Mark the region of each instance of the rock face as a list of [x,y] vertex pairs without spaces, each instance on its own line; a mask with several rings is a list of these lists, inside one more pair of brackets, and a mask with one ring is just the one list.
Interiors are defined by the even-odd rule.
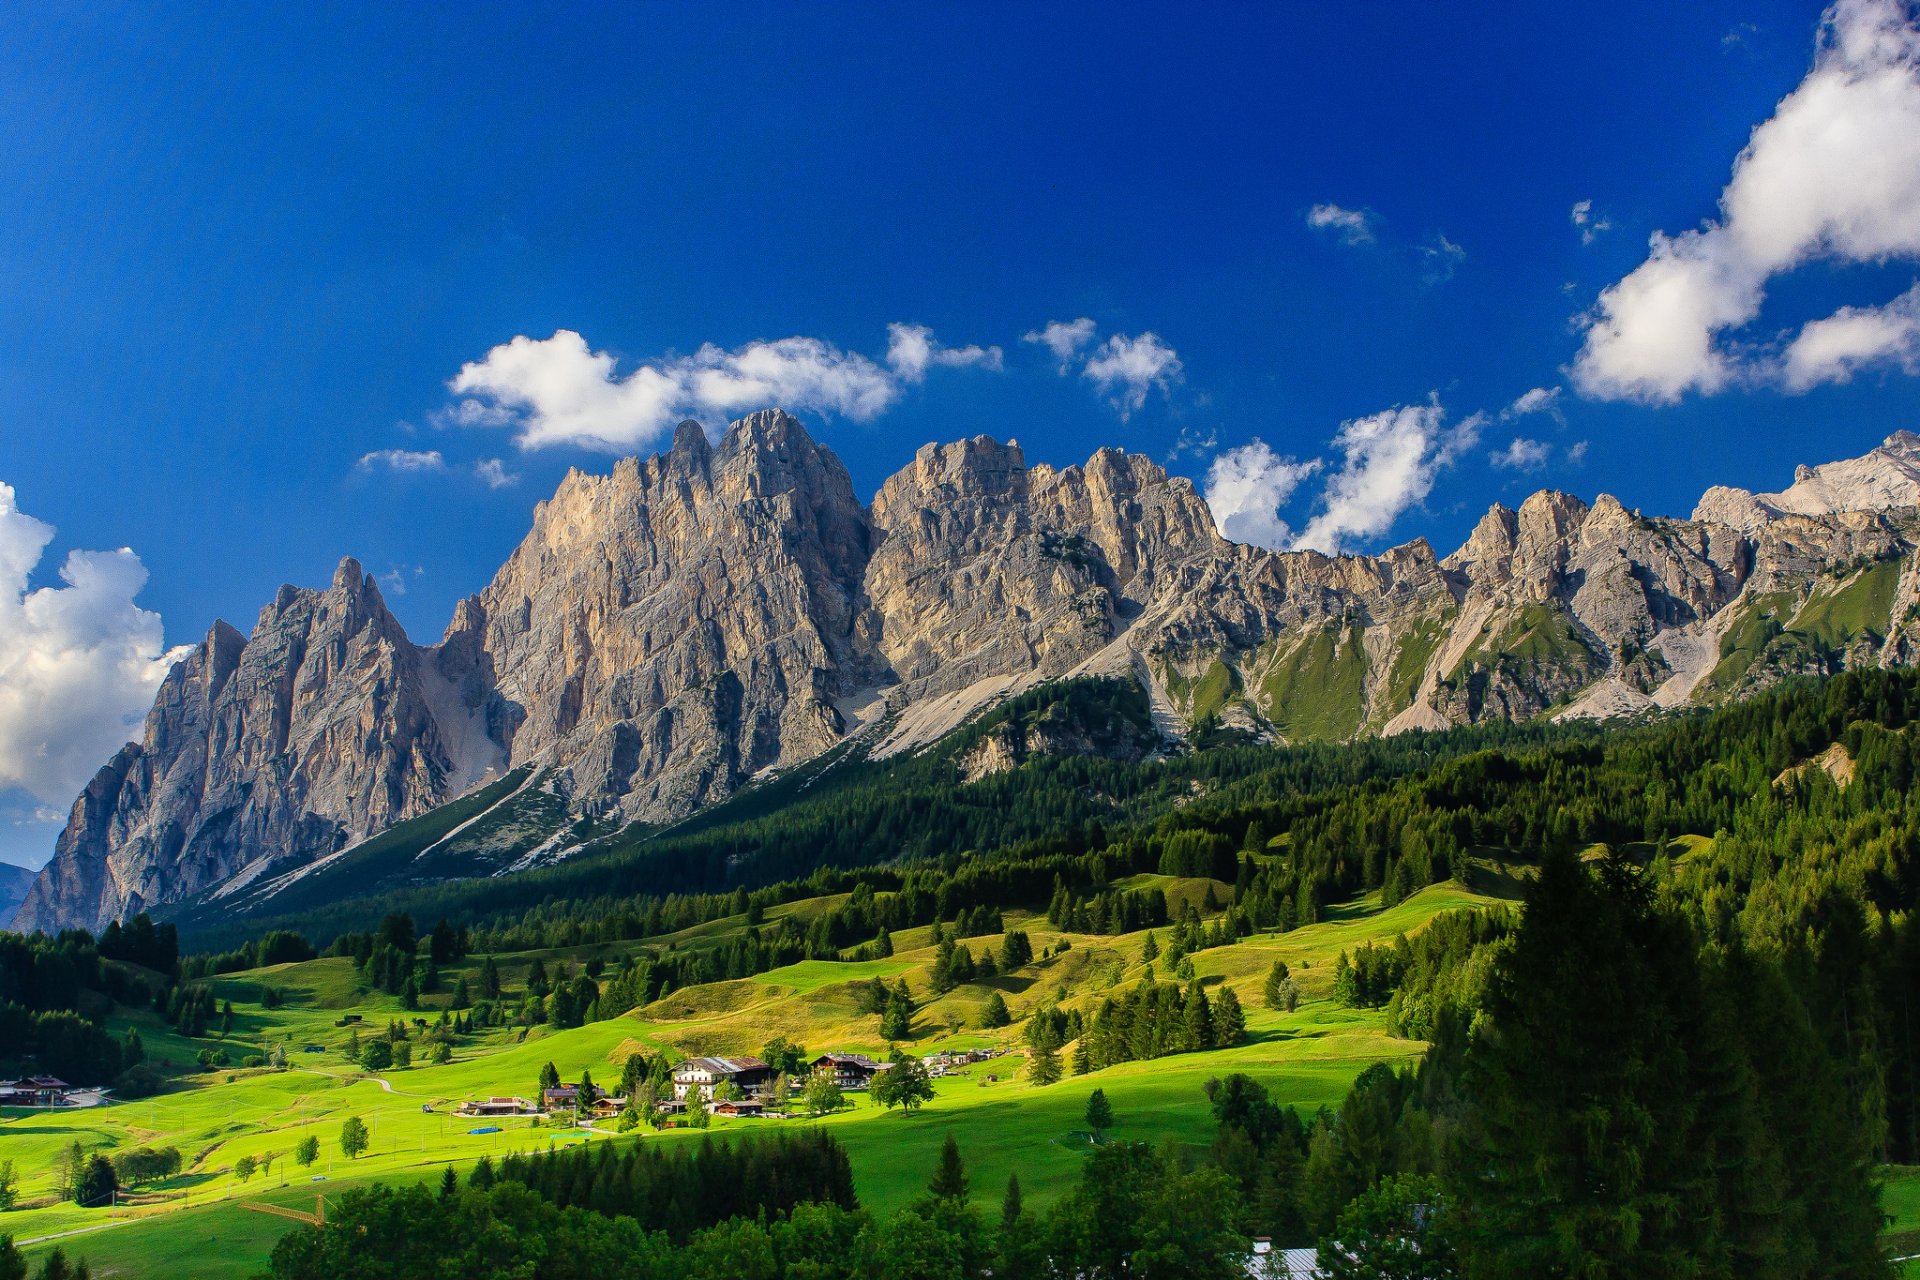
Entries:
[[428,810],[471,784],[493,761],[458,753],[474,742],[470,721],[486,716],[483,687],[458,667],[459,643],[425,651],[410,644],[370,577],[351,559],[342,562],[325,592],[285,587],[262,612],[249,639],[222,622],[163,681],[139,742],[128,744],[97,773],[75,804],[54,852],[14,919],[19,930],[79,924],[91,928],[221,882],[276,854],[321,854]]
[[[143,731],[87,785],[14,927],[96,926],[145,907],[298,869],[522,765],[570,816],[664,822],[726,796],[763,771],[806,762],[858,732],[876,753],[918,748],[998,699],[1036,682],[1084,674],[1128,674],[1149,688],[1163,732],[1216,724],[1287,742],[1543,715],[1612,715],[1740,694],[1788,674],[1917,660],[1920,438],[1902,431],[1862,458],[1806,469],[1780,494],[1711,489],[1689,521],[1644,517],[1605,495],[1589,502],[1553,491],[1489,511],[1460,549],[1443,559],[1421,540],[1370,557],[1268,552],[1222,540],[1193,485],[1138,457],[1103,449],[1082,467],[1028,466],[1018,446],[984,437],[924,448],[863,507],[840,462],[785,413],[767,410],[733,425],[716,446],[689,422],[663,455],[565,479],[489,586],[461,605],[437,646],[413,646],[356,563],[345,561],[325,592],[284,588],[247,637],[220,623],[164,683]],[[1047,751],[1148,750],[1139,740],[1100,745],[1035,726],[982,737],[960,769],[975,778]],[[541,846],[541,857],[564,856],[562,828]]]

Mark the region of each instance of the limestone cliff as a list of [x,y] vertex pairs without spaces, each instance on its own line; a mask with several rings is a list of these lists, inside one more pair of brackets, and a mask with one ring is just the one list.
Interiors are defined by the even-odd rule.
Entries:
[[[1689,520],[1646,517],[1614,500],[1545,492],[1489,511],[1460,549],[1442,559],[1423,539],[1369,557],[1270,552],[1224,541],[1191,483],[1140,457],[1103,449],[1081,467],[1029,466],[1019,446],[985,437],[925,447],[864,506],[841,463],[788,415],[772,409],[735,422],[716,444],[689,422],[662,455],[564,479],[491,584],[461,605],[438,645],[413,646],[356,563],[345,561],[326,591],[283,588],[247,637],[221,623],[165,680],[143,731],[90,781],[15,922],[21,928],[91,925],[205,891],[284,882],[375,833],[503,775],[545,797],[518,821],[497,871],[564,856],[572,819],[668,821],[728,795],[762,772],[806,762],[857,734],[873,753],[918,749],[1019,688],[1076,674],[1129,675],[1149,688],[1161,732],[1216,725],[1275,741],[1325,740],[1536,715],[1612,715],[1739,695],[1789,674],[1920,661],[1920,438],[1901,432],[1862,458],[1807,468],[1780,494],[1712,489]],[[1084,737],[1031,728],[985,736],[959,767],[976,778],[1045,751],[1099,749]]]

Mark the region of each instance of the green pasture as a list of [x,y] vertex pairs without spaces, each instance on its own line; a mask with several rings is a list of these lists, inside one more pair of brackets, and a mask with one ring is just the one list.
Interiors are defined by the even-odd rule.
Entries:
[[[1194,954],[1195,973],[1214,990],[1231,984],[1249,1011],[1249,1041],[1231,1049],[1136,1062],[1038,1089],[1022,1079],[1017,1020],[1045,1002],[1092,1011],[1102,998],[1145,977],[1144,933],[1114,937],[1061,934],[1041,916],[1009,911],[1006,926],[1028,931],[1035,963],[929,1000],[930,929],[900,931],[892,958],[859,962],[806,961],[750,978],[680,990],[628,1015],[571,1029],[493,1027],[456,1045],[453,1061],[366,1076],[346,1058],[345,1014],[360,1014],[362,1037],[381,1033],[391,1019],[437,1018],[447,992],[424,998],[417,1014],[362,984],[349,959],[326,958],[221,977],[215,992],[235,1006],[230,1037],[187,1040],[149,1016],[134,1019],[155,1058],[185,1065],[201,1048],[222,1047],[235,1059],[281,1044],[289,1053],[290,1069],[199,1071],[162,1096],[92,1109],[9,1113],[0,1118],[0,1147],[24,1174],[22,1206],[0,1221],[21,1242],[83,1230],[57,1242],[96,1263],[96,1274],[142,1275],[164,1257],[177,1275],[246,1276],[262,1267],[272,1242],[294,1223],[241,1208],[243,1200],[269,1200],[312,1209],[312,1196],[376,1179],[437,1178],[443,1165],[579,1141],[529,1119],[477,1122],[449,1114],[458,1101],[493,1095],[533,1096],[542,1065],[551,1061],[568,1080],[584,1069],[609,1086],[629,1053],[752,1053],[780,1034],[814,1052],[835,1049],[885,1053],[874,1016],[858,1013],[859,982],[905,979],[922,1001],[913,1049],[1002,1045],[1016,1050],[936,1082],[936,1099],[917,1115],[883,1112],[858,1094],[848,1109],[821,1121],[849,1148],[861,1202],[885,1213],[919,1192],[949,1131],[958,1139],[980,1194],[995,1197],[1016,1170],[1030,1203],[1044,1206],[1071,1184],[1085,1154],[1083,1108],[1092,1087],[1105,1088],[1118,1116],[1117,1137],[1207,1145],[1212,1127],[1203,1086],[1208,1078],[1240,1070],[1260,1078],[1282,1100],[1307,1109],[1338,1103],[1356,1073],[1374,1061],[1410,1062],[1424,1046],[1389,1036],[1381,1013],[1337,1007],[1328,997],[1339,951],[1419,928],[1437,912],[1497,901],[1457,885],[1438,885],[1384,911],[1374,899],[1338,905],[1317,925]],[[177,1147],[186,1166],[178,1177],[137,1189],[117,1212],[57,1203],[54,1161],[76,1139],[90,1152],[145,1144]],[[535,954],[551,967],[597,955],[615,962],[633,943],[495,957],[512,998]],[[1261,1008],[1260,986],[1275,957],[1287,960],[1307,997],[1292,1015]],[[350,1115],[370,1127],[371,1149],[354,1161],[339,1152],[339,1131]],[[740,917],[676,935],[682,946],[717,944],[746,924]],[[799,1120],[717,1120],[710,1134],[721,1141]],[[996,989],[1013,1009],[1015,1027],[986,1030],[980,1014]],[[1211,881],[1150,877],[1176,901],[1199,901]],[[700,1140],[697,1130],[586,1139],[675,1143]],[[295,1166],[291,1152],[308,1133],[320,1139],[321,1157],[311,1169]],[[448,992],[463,973],[476,988],[481,956],[442,970]],[[271,1165],[243,1183],[234,1170],[242,1155]],[[1002,943],[997,936],[963,940],[977,954]],[[281,994],[279,1008],[264,1007],[266,987]],[[471,1134],[492,1123],[503,1133]]]

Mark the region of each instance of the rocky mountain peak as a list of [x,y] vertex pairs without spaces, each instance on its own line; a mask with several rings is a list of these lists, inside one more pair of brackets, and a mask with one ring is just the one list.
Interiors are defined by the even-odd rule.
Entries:
[[[1643,518],[1616,499],[1542,490],[1512,508],[1496,503],[1444,562],[1422,538],[1374,555],[1283,554],[1226,542],[1194,485],[1141,455],[1103,448],[1079,466],[1029,465],[1019,444],[985,435],[924,447],[863,506],[842,463],[792,416],[774,408],[745,416],[714,441],[698,423],[681,423],[664,452],[596,474],[570,470],[487,587],[459,603],[438,645],[413,646],[359,562],[343,558],[325,589],[282,587],[247,636],[220,622],[163,683],[143,730],[85,788],[17,923],[22,928],[91,925],[203,890],[289,874],[523,764],[563,814],[669,821],[730,794],[760,773],[813,759],[888,710],[898,714],[875,750],[912,749],[1031,682],[1097,673],[1142,679],[1170,729],[1204,718],[1266,739],[1318,740],[1544,714],[1612,714],[1748,688],[1799,663],[1909,662],[1920,649],[1907,619],[1920,586],[1920,436],[1899,431],[1864,457],[1806,468],[1779,494],[1710,489],[1691,522]],[[1846,614],[1873,613],[1860,635],[1789,644],[1727,676],[1724,641],[1750,604],[1847,590],[1866,573],[1879,575]]]
[[1860,457],[1811,466],[1797,465],[1793,485],[1776,493],[1757,493],[1738,487],[1716,486],[1709,488],[1696,506],[1692,519],[1729,525],[1751,535],[1765,525],[1785,515],[1821,516],[1856,511],[1874,511],[1920,505],[1920,435],[1904,429],[1891,433],[1880,445]]

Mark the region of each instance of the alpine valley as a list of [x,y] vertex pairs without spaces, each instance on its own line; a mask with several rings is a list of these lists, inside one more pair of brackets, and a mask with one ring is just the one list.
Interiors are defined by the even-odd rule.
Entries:
[[261,917],[392,887],[511,874],[642,841],[744,791],[778,791],[827,769],[924,753],[1008,699],[1053,681],[1114,676],[1144,690],[1150,715],[1124,732],[1090,733],[1077,723],[1005,721],[970,738],[955,767],[970,781],[1049,753],[1145,758],[1200,741],[1336,742],[1495,721],[1619,717],[1738,698],[1792,676],[1914,664],[1920,652],[1920,440],[1903,430],[1863,457],[1804,468],[1777,494],[1714,487],[1685,520],[1551,491],[1489,510],[1462,547],[1442,557],[1422,538],[1370,557],[1270,551],[1223,540],[1195,487],[1144,457],[1104,448],[1080,467],[1028,466],[1019,447],[983,436],[925,448],[863,505],[839,459],[782,410],[737,420],[716,443],[689,421],[663,454],[565,478],[489,585],[460,604],[437,644],[408,638],[368,573],[348,558],[323,590],[284,586],[246,634],[221,620],[164,681],[143,729],[89,781],[11,924],[19,932],[100,927],[138,914]]

